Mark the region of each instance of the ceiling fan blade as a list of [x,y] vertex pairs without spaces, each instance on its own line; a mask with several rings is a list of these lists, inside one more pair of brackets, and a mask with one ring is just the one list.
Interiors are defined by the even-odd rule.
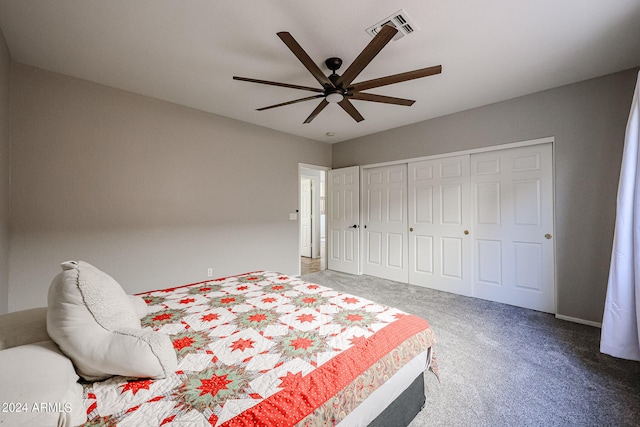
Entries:
[[304,122],[304,124],[310,123],[329,103],[324,98],[320,103],[307,118]]
[[336,85],[342,84],[344,88],[347,87],[386,45],[394,37],[398,30],[396,28],[389,25],[384,25],[382,29],[376,35],[363,50],[353,62],[337,80]]
[[355,92],[350,97],[350,99],[368,101],[398,105],[411,106],[416,101],[407,99],[399,98],[367,93]]
[[323,93],[322,89],[305,86],[296,85],[284,83],[262,80],[249,78],[236,76],[232,76],[234,80],[244,81],[263,84],[276,86],[288,88],[304,90]]
[[286,32],[278,32],[277,34],[280,38],[300,61],[309,71],[323,87],[328,86],[332,88],[334,87],[333,83],[329,79],[296,41],[290,33]]
[[406,81],[438,74],[442,72],[442,65],[435,66],[411,71],[374,79],[361,82],[352,85],[354,91],[360,91],[374,88]]
[[364,120],[364,118],[347,98],[344,98],[341,102],[337,103],[357,122],[359,122]]
[[325,96],[321,93],[320,95],[316,95],[299,99],[286,102],[256,109],[258,110],[256,111],[263,111],[269,109],[288,105],[306,101],[323,97]]

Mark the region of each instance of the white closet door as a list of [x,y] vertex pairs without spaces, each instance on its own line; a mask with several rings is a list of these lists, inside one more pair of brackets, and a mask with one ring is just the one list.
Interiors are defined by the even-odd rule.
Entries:
[[472,293],[472,276],[471,239],[469,232],[471,221],[471,214],[469,192],[469,154],[447,158],[408,163],[408,183],[409,195],[408,199],[409,231],[409,283],[468,296]]
[[543,144],[525,147],[475,154],[471,155],[471,178],[474,201],[474,276],[473,295],[481,298],[551,313],[555,311],[554,261],[552,237],[553,223],[552,144]]
[[359,274],[359,207],[360,190],[359,185],[359,177],[360,171],[358,166],[336,169],[328,171],[328,183],[327,187],[328,203],[328,221],[327,225],[328,253],[328,269],[353,274]]
[[407,243],[407,202],[406,198],[407,190],[407,164],[365,169],[364,174],[363,195],[364,211],[364,250],[363,273],[392,280],[404,282],[408,282]]

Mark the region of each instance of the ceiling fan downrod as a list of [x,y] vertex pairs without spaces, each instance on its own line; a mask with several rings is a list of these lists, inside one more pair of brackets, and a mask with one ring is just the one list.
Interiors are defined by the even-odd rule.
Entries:
[[329,80],[333,83],[334,87],[331,87],[328,85],[325,86],[325,101],[332,103],[337,103],[341,102],[346,94],[346,91],[342,90],[341,85],[339,86],[337,85],[337,81],[340,76],[335,72],[340,68],[342,64],[342,60],[337,57],[332,57],[325,60],[325,64],[332,72],[332,74],[328,76]]

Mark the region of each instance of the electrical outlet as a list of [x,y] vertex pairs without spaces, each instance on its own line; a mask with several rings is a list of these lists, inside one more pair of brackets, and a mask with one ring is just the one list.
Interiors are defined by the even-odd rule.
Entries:
[[213,268],[208,268],[207,272],[207,276],[210,277],[214,276],[213,275]]

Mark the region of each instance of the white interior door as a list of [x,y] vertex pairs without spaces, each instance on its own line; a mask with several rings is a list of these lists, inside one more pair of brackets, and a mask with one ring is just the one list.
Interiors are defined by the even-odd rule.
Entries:
[[554,261],[552,238],[553,222],[552,144],[541,144],[532,146],[475,154],[471,155],[471,178],[474,200],[474,281],[473,296],[551,313],[555,312]]
[[312,243],[313,239],[312,216],[312,179],[308,178],[301,178],[300,186],[301,190],[300,203],[300,255],[306,257],[312,257]]
[[358,166],[329,170],[327,180],[328,210],[327,233],[328,257],[327,263],[328,269],[353,274],[359,274],[359,215],[359,199],[360,195],[359,180],[360,171]]
[[408,270],[407,255],[408,251],[407,236],[407,178],[407,164],[366,169],[364,173],[363,195],[364,211],[364,248],[363,273],[392,280],[404,282],[408,282]]
[[469,192],[469,154],[426,161],[412,162],[408,164],[408,185],[409,261],[409,283],[468,296],[472,294],[472,276],[471,239],[469,232],[471,221],[471,214]]

